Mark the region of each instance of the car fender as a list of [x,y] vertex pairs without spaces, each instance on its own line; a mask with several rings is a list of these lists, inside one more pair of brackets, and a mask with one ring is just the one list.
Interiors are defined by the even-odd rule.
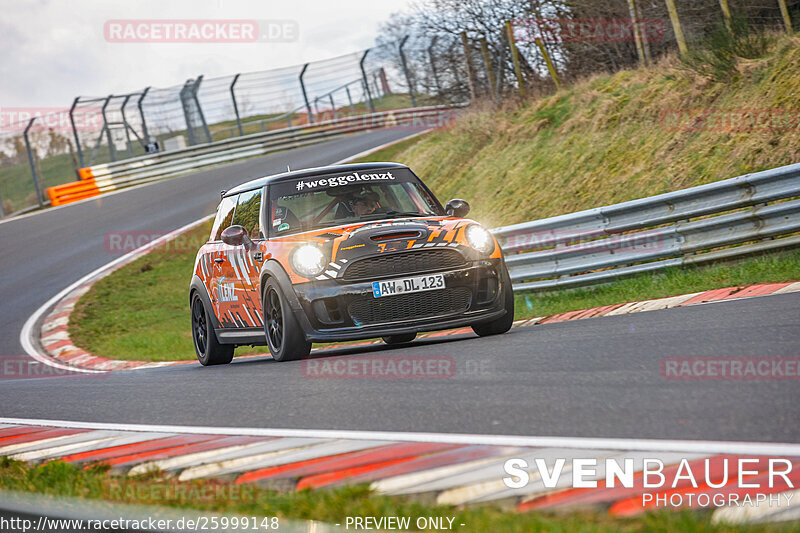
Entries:
[[313,328],[293,288],[291,280],[289,276],[283,267],[277,260],[272,259],[264,262],[259,278],[259,290],[263,291],[264,282],[265,278],[270,277],[276,279],[283,292],[283,294],[300,325],[306,334],[314,329]]
[[190,286],[190,291],[189,293],[190,297],[189,304],[191,309],[191,302],[193,293],[196,292],[206,307],[207,313],[211,318],[212,324],[215,330],[220,328],[220,325],[212,304],[211,299],[206,286],[198,275],[194,274]]

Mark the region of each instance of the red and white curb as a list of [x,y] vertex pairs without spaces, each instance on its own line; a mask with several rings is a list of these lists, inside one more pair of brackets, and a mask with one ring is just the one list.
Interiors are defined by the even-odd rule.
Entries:
[[[76,303],[91,287],[98,280],[153,248],[150,244],[145,251],[116,264],[103,273],[76,286],[60,300],[42,322],[40,344],[49,358],[69,366],[97,371],[105,371],[150,368],[194,363],[196,360],[149,363],[142,361],[126,361],[109,359],[91,354],[73,345],[69,337],[67,328],[70,315]],[[800,291],[800,282],[757,284],[741,287],[731,287],[663,298],[598,307],[515,321],[513,327],[518,327],[649,311],[699,304],[710,302]],[[472,333],[470,327],[423,334],[417,338],[429,338]],[[377,340],[350,344],[346,346],[358,346],[382,343]],[[313,350],[316,352],[338,348],[346,345],[333,345]],[[266,354],[245,357],[262,357]]]
[[[722,521],[735,522],[800,519],[800,501],[792,501],[800,478],[800,445],[790,444],[507,436],[351,431],[129,425],[4,418],[0,420],[0,455],[32,463],[58,460],[85,467],[98,463],[108,464],[117,475],[135,475],[155,471],[179,481],[214,478],[240,483],[256,483],[285,491],[366,483],[378,493],[393,495],[422,495],[444,505],[464,505],[490,502],[521,511],[564,509],[590,506],[603,509],[616,516],[632,516],[655,508],[656,497],[672,501],[691,493],[735,495],[742,501],[760,494],[772,495],[781,505],[711,507]],[[510,458],[522,458],[531,466],[539,458],[551,469],[558,458],[567,461],[555,488],[532,470],[530,481],[523,489],[506,487],[504,464]],[[605,460],[633,460],[634,480],[632,487],[605,488]],[[584,459],[597,462],[596,472],[583,480],[601,480],[597,488],[572,488],[571,460]],[[714,483],[726,477],[722,470],[726,458],[730,466],[726,483],[718,487],[707,486],[700,475],[696,487],[685,477],[675,476],[683,459],[694,472],[702,472],[707,459]],[[655,489],[644,487],[642,471],[645,458],[663,461],[665,478],[677,480]],[[788,459],[793,468],[787,479],[777,476],[774,484],[767,483],[766,465],[770,458]],[[765,474],[747,479],[760,488],[740,488],[736,468],[740,458],[755,459],[747,467]],[[699,508],[697,496],[691,504],[683,497],[681,508]],[[652,494],[653,499],[643,503],[645,493]]]

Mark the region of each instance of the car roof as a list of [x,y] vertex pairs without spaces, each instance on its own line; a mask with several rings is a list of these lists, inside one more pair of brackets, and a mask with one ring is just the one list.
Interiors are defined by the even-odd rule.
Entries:
[[263,187],[268,184],[280,182],[298,178],[310,177],[334,173],[343,173],[359,171],[365,171],[394,168],[398,169],[409,168],[405,165],[392,162],[375,162],[373,163],[360,163],[354,164],[334,165],[296,170],[257,178],[239,185],[225,192],[222,197],[234,195],[243,192]]

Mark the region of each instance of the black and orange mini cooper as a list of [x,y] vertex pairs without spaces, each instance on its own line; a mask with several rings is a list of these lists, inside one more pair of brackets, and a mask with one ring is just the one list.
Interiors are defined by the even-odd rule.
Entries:
[[194,343],[199,361],[204,365],[229,363],[236,345],[268,345],[273,358],[279,361],[301,359],[309,353],[312,342],[329,342],[380,337],[389,344],[409,343],[421,332],[469,326],[480,336],[504,333],[510,329],[514,313],[513,291],[500,247],[488,230],[466,218],[470,206],[463,200],[451,200],[444,209],[432,193],[408,167],[394,163],[371,163],[307,169],[255,179],[223,193],[209,239],[197,253],[190,290],[191,320]]

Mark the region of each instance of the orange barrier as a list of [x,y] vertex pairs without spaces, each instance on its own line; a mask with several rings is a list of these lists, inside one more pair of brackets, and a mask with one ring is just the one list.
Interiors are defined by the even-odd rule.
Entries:
[[78,172],[80,180],[88,180],[93,178],[94,176],[93,177],[92,167],[86,167],[78,169]]
[[100,195],[100,190],[92,177],[83,180],[47,188],[46,192],[50,200],[52,206],[57,206]]

